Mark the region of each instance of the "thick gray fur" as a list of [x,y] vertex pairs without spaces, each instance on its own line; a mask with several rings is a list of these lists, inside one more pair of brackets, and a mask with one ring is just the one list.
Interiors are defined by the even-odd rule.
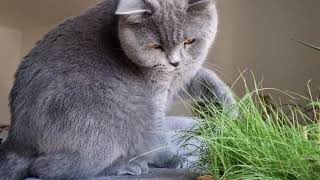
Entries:
[[[12,124],[8,139],[0,148],[0,180],[18,180],[30,176],[46,179],[75,179],[113,174],[130,174],[135,175],[148,172],[148,165],[160,166],[180,167],[179,161],[164,164],[174,155],[169,150],[138,156],[147,152],[164,147],[169,143],[164,133],[164,118],[168,109],[181,91],[188,90],[190,95],[197,96],[204,95],[220,102],[227,108],[235,102],[231,91],[213,72],[202,68],[210,47],[215,38],[217,27],[217,16],[214,1],[186,0],[127,0],[131,2],[137,1],[145,11],[133,11],[116,15],[118,0],[105,0],[76,17],[69,18],[48,33],[23,60],[17,71],[14,85],[10,95],[10,103],[12,118]],[[195,42],[189,45],[184,45],[185,39],[194,38]],[[150,43],[160,44],[163,50],[151,48]],[[212,90],[214,95],[207,90],[209,86]],[[121,7],[123,13],[126,7]],[[162,158],[158,158],[159,153]]]

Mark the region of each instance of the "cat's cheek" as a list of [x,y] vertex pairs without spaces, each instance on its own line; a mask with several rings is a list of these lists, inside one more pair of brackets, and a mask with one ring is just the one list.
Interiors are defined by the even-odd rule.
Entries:
[[150,68],[152,68],[161,65],[165,65],[165,59],[158,56],[154,53],[147,51],[143,51],[145,52],[139,53],[139,54],[135,60],[132,61],[136,61],[139,66]]

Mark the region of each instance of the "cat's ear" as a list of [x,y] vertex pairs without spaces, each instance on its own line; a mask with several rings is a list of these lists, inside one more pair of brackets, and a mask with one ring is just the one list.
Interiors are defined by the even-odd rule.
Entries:
[[118,6],[116,11],[115,14],[118,15],[132,15],[141,14],[147,12],[149,12],[150,14],[151,11],[147,9],[146,5],[144,0],[119,0]]
[[215,3],[215,0],[189,0],[188,11],[201,11],[206,9],[211,6],[211,5]]

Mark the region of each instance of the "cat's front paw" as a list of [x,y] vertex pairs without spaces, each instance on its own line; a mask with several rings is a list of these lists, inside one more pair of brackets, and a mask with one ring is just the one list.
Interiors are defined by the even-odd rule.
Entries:
[[227,114],[229,118],[234,119],[238,119],[240,116],[240,109],[238,105],[238,103],[234,97],[230,95],[229,98],[229,100],[223,104],[223,112]]
[[136,176],[144,174],[148,174],[149,172],[149,168],[147,162],[143,161],[139,162],[130,162],[127,164],[123,166],[121,166],[117,171],[116,169],[116,174],[117,176],[128,175]]
[[174,155],[176,156],[172,156],[169,160],[168,158],[167,161],[164,161],[162,166],[163,166],[162,168],[174,169],[178,169],[187,167],[187,159],[181,156],[177,155]]
[[187,167],[188,163],[186,158],[182,156],[176,154],[166,153],[164,154],[160,154],[160,156],[156,157],[154,161],[150,165],[151,167],[158,168],[176,169],[183,168]]
[[228,117],[231,119],[238,119],[240,116],[240,112],[239,107],[238,107],[235,105],[231,107],[224,112],[228,115]]

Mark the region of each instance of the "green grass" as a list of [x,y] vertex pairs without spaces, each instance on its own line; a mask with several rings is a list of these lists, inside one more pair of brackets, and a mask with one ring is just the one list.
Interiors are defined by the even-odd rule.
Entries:
[[201,151],[200,161],[195,165],[205,170],[207,176],[209,174],[221,179],[258,179],[313,180],[320,179],[320,164],[319,127],[314,118],[318,116],[317,111],[319,105],[318,101],[308,104],[313,111],[314,115],[310,117],[310,112],[306,112],[299,106],[294,104],[285,108],[277,105],[273,101],[269,102],[259,96],[257,90],[251,93],[249,91],[244,97],[240,99],[237,105],[240,110],[241,116],[234,118],[230,117],[225,113],[221,112],[221,108],[216,107],[214,102],[202,104],[193,109],[198,118],[199,125],[187,133],[187,137],[199,140],[204,143],[199,148]]

